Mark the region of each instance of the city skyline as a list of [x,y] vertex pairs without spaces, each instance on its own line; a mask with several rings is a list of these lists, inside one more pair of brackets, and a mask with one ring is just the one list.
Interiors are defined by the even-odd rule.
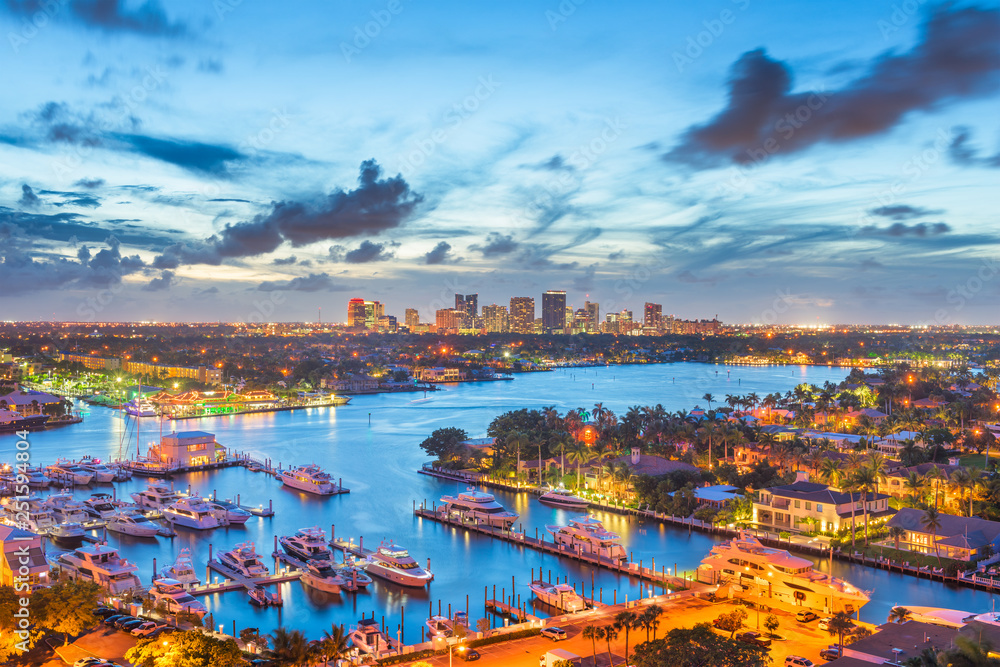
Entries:
[[374,303],[405,325],[413,308],[424,322],[475,293],[477,315],[518,295],[534,298],[531,319],[545,318],[544,292],[561,289],[574,312],[598,302],[603,314],[628,309],[644,323],[646,301],[680,318],[759,324],[994,324],[1000,299],[995,212],[999,138],[995,115],[1000,79],[1000,8],[995,2],[910,5],[754,3],[738,0],[671,8],[646,1],[615,8],[580,2],[507,3],[501,8],[411,4],[402,0],[337,6],[304,2],[298,12],[228,0],[212,3],[41,3],[25,0],[0,5],[11,93],[0,104],[0,320],[284,321],[347,320],[345,305],[353,296]]

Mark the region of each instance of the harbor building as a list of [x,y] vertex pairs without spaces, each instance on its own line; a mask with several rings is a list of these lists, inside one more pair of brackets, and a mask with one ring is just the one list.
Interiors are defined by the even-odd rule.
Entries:
[[[38,584],[49,585],[49,566],[46,560],[40,535],[12,526],[0,524],[0,586],[13,586],[17,583],[26,582],[29,586]],[[27,579],[20,579],[16,583],[15,579],[24,576],[22,568],[28,568]]]

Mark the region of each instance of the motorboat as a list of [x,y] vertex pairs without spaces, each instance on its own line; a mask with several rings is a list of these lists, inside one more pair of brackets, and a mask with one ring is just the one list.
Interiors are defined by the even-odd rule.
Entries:
[[253,542],[245,542],[237,545],[233,550],[222,553],[219,557],[220,562],[245,577],[252,579],[268,576],[269,571],[262,561],[260,555],[255,551]]
[[114,472],[113,482],[122,482],[131,480],[133,475],[132,470],[125,463],[117,462],[109,466]]
[[434,615],[429,617],[425,623],[430,638],[443,637],[450,637],[454,635],[453,621],[445,616]]
[[116,533],[139,537],[154,537],[160,532],[160,526],[137,510],[125,510],[107,519],[106,524],[107,530]]
[[771,598],[789,605],[834,614],[842,611],[852,615],[870,600],[870,595],[845,581],[816,570],[812,561],[791,554],[785,550],[764,546],[750,531],[740,531],[739,536],[714,546],[698,567],[697,576],[699,582],[719,585],[718,595],[727,590],[732,597],[752,597],[760,603],[759,597]]
[[95,482],[102,483],[109,483],[115,480],[116,471],[112,468],[104,464],[99,460],[88,456],[83,458],[76,463],[81,469],[92,474]]
[[44,503],[43,499],[35,496],[26,499],[14,498],[5,498],[2,506],[4,522],[8,524],[15,525],[41,535],[47,533],[57,525],[51,511]]
[[334,567],[330,561],[318,560],[312,560],[307,562],[300,577],[303,584],[315,589],[331,593],[340,593],[342,589],[350,588],[351,580],[345,578],[342,570]]
[[55,524],[50,530],[48,534],[54,541],[67,545],[76,546],[82,543],[85,531],[81,523],[71,522]]
[[554,542],[558,545],[567,547],[577,553],[588,554],[612,561],[617,564],[627,561],[628,557],[619,535],[607,531],[600,520],[590,516],[586,516],[571,520],[568,526],[549,525],[545,528],[552,536]]
[[148,400],[137,397],[134,399],[124,404],[123,408],[127,414],[137,417],[153,417],[157,416],[156,406]]
[[222,525],[216,513],[210,506],[200,499],[188,497],[183,497],[162,510],[164,518],[173,525],[200,530],[208,530],[216,528]]
[[433,579],[433,575],[430,571],[420,567],[418,563],[411,557],[405,548],[394,544],[390,541],[381,543],[374,553],[368,555],[365,567],[366,572],[372,575],[380,577],[401,585],[415,587],[423,587]]
[[507,510],[501,505],[497,503],[493,494],[475,490],[470,488],[456,496],[443,496],[440,500],[444,504],[437,509],[450,517],[465,521],[473,521],[478,524],[507,529],[518,519],[518,514]]
[[110,519],[117,513],[117,509],[113,503],[113,499],[111,495],[106,493],[98,493],[90,495],[91,497],[83,501],[83,507],[88,516],[95,519],[104,520]]
[[586,602],[575,590],[573,586],[565,583],[559,584],[552,584],[541,581],[534,581],[528,586],[539,600],[564,612],[574,612],[581,611],[586,608]]
[[308,528],[300,528],[294,535],[279,537],[279,542],[284,551],[289,555],[302,561],[317,560],[332,560],[332,555],[328,545],[324,531],[317,526]]
[[176,580],[184,587],[197,586],[201,583],[194,569],[190,549],[186,547],[181,549],[175,561],[172,565],[161,568],[159,573],[162,578],[167,579]]
[[575,510],[584,510],[588,508],[591,502],[575,495],[570,491],[561,486],[558,488],[554,488],[541,495],[538,501],[556,507]]
[[207,609],[204,604],[197,600],[187,591],[179,581],[167,577],[153,580],[150,594],[156,604],[163,603],[166,607],[169,613],[175,613],[184,612],[194,614],[201,618],[207,614]]
[[392,650],[398,647],[398,641],[389,638],[381,629],[378,622],[374,618],[361,620],[356,627],[352,628],[349,634],[350,643],[361,652],[377,656],[386,651]]
[[84,523],[90,520],[89,516],[85,510],[83,503],[75,500],[71,494],[57,494],[49,496],[45,501],[44,504],[51,512],[56,523],[65,523],[69,522],[80,523]]
[[70,578],[92,581],[106,589],[113,595],[118,595],[141,585],[137,574],[138,566],[120,557],[117,549],[101,544],[80,547],[70,552],[58,556],[54,564]]
[[261,586],[257,586],[249,591],[250,603],[256,606],[264,607],[267,606],[278,606],[282,605],[282,599],[276,594],[270,594]]
[[295,467],[287,470],[281,470],[277,477],[285,486],[318,495],[332,495],[340,491],[340,487],[333,483],[332,477],[315,464],[309,464]]
[[60,460],[55,464],[48,466],[46,470],[51,478],[76,485],[88,485],[94,480],[94,473],[88,471],[79,466],[64,460]]
[[164,485],[158,484],[151,484],[144,490],[130,494],[136,504],[143,508],[157,510],[162,510],[184,497],[183,494],[179,493]]
[[364,588],[372,583],[371,577],[365,572],[363,568],[357,565],[354,557],[348,557],[345,563],[334,566],[340,570],[344,578],[348,583],[345,587],[345,589],[353,592]]
[[205,502],[215,513],[217,517],[223,525],[229,525],[233,524],[242,525],[246,523],[252,515],[249,511],[241,508],[237,504],[227,500],[217,500],[207,499]]
[[15,474],[13,478],[16,482],[19,478],[23,477],[27,484],[31,488],[48,488],[51,482],[51,480],[41,468],[18,468],[13,471]]

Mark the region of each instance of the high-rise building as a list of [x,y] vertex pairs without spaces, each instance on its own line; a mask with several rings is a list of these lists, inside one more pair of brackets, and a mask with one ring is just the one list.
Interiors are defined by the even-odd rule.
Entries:
[[405,311],[405,326],[413,332],[419,324],[419,314],[416,308],[407,308]]
[[378,321],[384,314],[384,304],[382,304],[378,301],[368,301],[364,301],[365,315],[365,327],[369,329],[375,329]]
[[465,306],[465,310],[470,319],[473,319],[479,316],[478,301],[478,293],[474,294],[469,294],[464,296]]
[[349,302],[348,306],[347,327],[355,329],[362,329],[366,328],[366,309],[364,299],[358,298],[352,298]]
[[378,331],[383,332],[395,333],[397,330],[397,320],[395,316],[389,315],[382,315],[377,322],[377,327]]
[[587,332],[599,332],[601,322],[600,317],[600,308],[599,303],[586,301],[585,304],[585,308],[587,312],[587,319],[588,321]]
[[455,304],[454,309],[456,310],[465,311],[465,299],[464,295],[460,294],[455,294]]
[[529,334],[534,332],[535,309],[534,299],[531,297],[512,297],[510,300],[510,330],[515,333]]
[[507,307],[494,304],[492,305],[483,307],[483,319],[485,328],[488,333],[507,333],[510,329],[510,322]]
[[456,309],[440,309],[436,311],[435,323],[438,331],[449,330],[458,330],[462,328],[464,321],[466,315],[464,311]]
[[542,314],[542,325],[544,333],[549,334],[555,333],[559,334],[564,333],[566,317],[565,313],[566,309],[566,292],[563,290],[550,290],[543,293]]
[[659,329],[662,318],[662,305],[648,302],[646,302],[644,308],[644,318],[643,322],[644,326]]

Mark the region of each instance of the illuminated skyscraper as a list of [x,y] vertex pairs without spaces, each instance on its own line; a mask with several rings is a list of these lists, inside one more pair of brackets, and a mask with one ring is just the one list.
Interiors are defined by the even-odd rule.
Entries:
[[411,308],[407,308],[405,311],[405,326],[412,331],[419,325],[419,315],[417,309]]
[[475,318],[479,316],[478,301],[478,293],[474,294],[469,294],[464,296],[465,306],[465,310],[470,319]]
[[644,318],[643,322],[644,326],[649,327],[660,328],[662,317],[662,305],[648,302],[644,306]]
[[587,332],[598,332],[600,329],[601,320],[600,319],[600,308],[599,303],[586,301],[585,304],[585,308],[587,312],[587,319],[588,323],[587,328]]
[[512,297],[510,301],[510,330],[515,333],[529,334],[534,332],[535,306],[533,297]]
[[550,290],[543,293],[542,316],[542,320],[543,332],[549,334],[556,333],[560,334],[564,332],[566,319],[566,292],[563,290]]
[[483,311],[483,315],[484,325],[488,333],[504,333],[510,331],[510,324],[508,312],[506,307],[494,304],[489,306],[484,306]]
[[365,301],[360,298],[351,298],[348,305],[347,324],[349,328],[360,329],[366,328],[366,312]]

